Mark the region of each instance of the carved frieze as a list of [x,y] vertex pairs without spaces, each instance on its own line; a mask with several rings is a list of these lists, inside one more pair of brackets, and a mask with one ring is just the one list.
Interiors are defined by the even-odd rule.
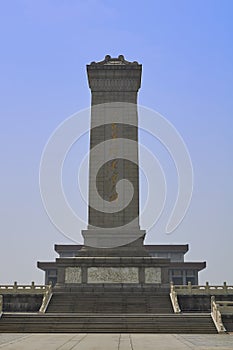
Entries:
[[139,283],[138,271],[138,267],[121,267],[117,268],[109,267],[91,267],[89,268],[88,269],[88,283]]

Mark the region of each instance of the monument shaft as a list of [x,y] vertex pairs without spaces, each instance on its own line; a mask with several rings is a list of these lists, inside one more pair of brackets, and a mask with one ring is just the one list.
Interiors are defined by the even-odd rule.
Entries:
[[[141,82],[141,75],[142,67],[136,62],[131,63],[125,60],[122,55],[117,58],[113,58],[106,56],[104,61],[96,63],[94,62],[87,66],[88,80],[92,95],[90,147],[89,180],[89,229],[105,229],[139,230],[139,183],[138,160],[138,126],[137,103],[137,95]],[[117,188],[118,184],[121,185],[120,192]]]

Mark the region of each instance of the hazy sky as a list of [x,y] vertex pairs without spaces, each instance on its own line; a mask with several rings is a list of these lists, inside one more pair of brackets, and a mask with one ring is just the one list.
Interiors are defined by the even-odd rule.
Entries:
[[[68,0],[9,0],[0,2],[0,54],[1,176],[0,188],[1,200],[0,208],[1,220],[0,283],[11,283],[16,280],[23,284],[34,280],[38,283],[43,283],[43,273],[36,268],[36,260],[51,260],[56,256],[53,251],[54,243],[70,243],[52,224],[43,208],[39,188],[39,167],[42,151],[50,135],[61,122],[74,113],[90,105],[90,95],[86,74],[86,64],[103,59],[106,54],[117,56],[122,53],[127,60],[136,60],[143,64],[142,86],[139,95],[139,103],[159,112],[173,124],[185,140],[192,159],[195,179],[193,197],[188,213],[178,229],[169,236],[164,233],[164,223],[167,219],[168,208],[158,223],[148,234],[147,243],[189,243],[190,249],[186,261],[207,261],[207,269],[200,274],[201,282],[220,283],[224,281],[233,284],[233,234],[232,230],[233,166],[232,162],[233,136],[233,44],[233,2],[224,0],[154,1],[136,1]],[[73,204],[76,196],[73,191],[78,163],[83,149],[88,149],[88,135],[71,150],[64,185]],[[142,133],[141,140],[157,152],[169,180],[172,166],[159,145]],[[73,205],[85,215],[86,206],[78,201]],[[167,190],[174,192],[175,181],[171,180]]]

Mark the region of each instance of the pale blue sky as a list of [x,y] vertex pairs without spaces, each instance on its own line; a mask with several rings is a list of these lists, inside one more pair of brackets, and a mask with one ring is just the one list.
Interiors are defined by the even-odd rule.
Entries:
[[[233,1],[208,0],[182,1],[129,1],[29,0],[0,1],[0,68],[1,162],[0,203],[1,222],[0,283],[12,283],[15,279],[24,284],[33,280],[43,282],[43,274],[36,267],[36,260],[53,260],[53,243],[70,243],[51,224],[43,208],[38,185],[39,162],[44,145],[56,126],[72,114],[90,105],[90,94],[87,83],[85,65],[94,60],[102,60],[107,53],[113,56],[124,54],[127,60],[136,60],[143,64],[142,86],[139,96],[139,103],[156,110],[170,120],[184,138],[190,152],[193,163],[195,180],[193,198],[188,214],[177,230],[170,237],[163,233],[163,223],[166,219],[166,212],[156,227],[148,235],[147,241],[151,243],[190,243],[190,252],[186,255],[189,261],[206,260],[208,268],[201,275],[201,282],[208,280],[212,283],[227,281],[233,285],[233,243],[232,226],[233,170],[232,159],[233,139],[232,135],[233,117],[233,44]],[[170,170],[169,162],[163,155],[163,150],[143,133],[140,139],[159,153],[165,172]],[[82,203],[76,203],[77,208],[86,213]],[[88,139],[83,138],[82,146],[88,148]],[[78,145],[72,152],[74,158],[79,149]],[[74,179],[75,175],[70,162],[70,173]],[[174,190],[172,180],[169,189]]]

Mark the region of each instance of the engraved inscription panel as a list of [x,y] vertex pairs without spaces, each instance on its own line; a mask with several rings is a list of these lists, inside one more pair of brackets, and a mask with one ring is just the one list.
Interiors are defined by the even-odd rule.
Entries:
[[81,275],[81,268],[79,267],[67,267],[65,270],[65,283],[81,283],[82,280]]
[[121,267],[117,268],[109,267],[90,267],[92,268],[88,268],[88,283],[139,283],[138,271],[138,267]]
[[148,267],[150,268],[145,268],[145,283],[161,283],[161,268],[157,267],[158,268],[152,267]]

